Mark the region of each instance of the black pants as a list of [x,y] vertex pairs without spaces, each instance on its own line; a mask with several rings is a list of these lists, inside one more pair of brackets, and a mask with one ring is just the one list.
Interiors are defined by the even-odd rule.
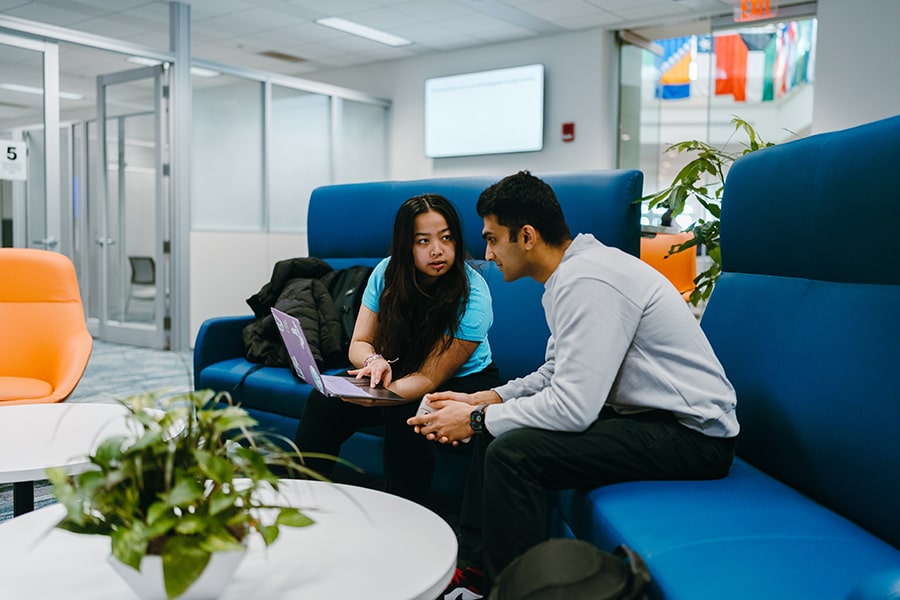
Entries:
[[575,488],[587,488],[628,481],[714,479],[726,476],[733,460],[735,439],[712,438],[679,425],[671,413],[659,410],[624,417],[605,407],[598,419],[584,432],[575,433],[528,429],[513,430],[497,438],[487,434],[477,436],[461,513],[460,563],[484,570],[487,590],[506,565],[531,547],[548,538],[548,491]]
[[[322,453],[337,457],[344,441],[362,428],[379,425],[384,426],[384,453],[383,458],[387,492],[421,503],[426,499],[434,471],[435,457],[435,443],[416,433],[406,422],[418,409],[419,401],[384,407],[366,407],[327,397],[314,390],[308,398],[295,438],[296,444],[302,453]],[[434,391],[449,390],[468,393],[489,389],[500,384],[498,370],[493,363],[481,371],[464,377],[452,378]],[[330,476],[335,462],[323,459],[306,459],[307,466],[326,476]]]

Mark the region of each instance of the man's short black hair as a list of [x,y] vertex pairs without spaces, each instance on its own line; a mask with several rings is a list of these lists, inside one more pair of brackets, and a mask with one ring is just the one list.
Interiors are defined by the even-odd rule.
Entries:
[[526,223],[539,232],[543,240],[550,246],[559,246],[571,239],[570,230],[564,218],[561,207],[552,188],[546,182],[524,170],[506,177],[489,187],[480,195],[476,207],[479,217],[494,216],[498,224],[510,229],[510,241],[515,241],[519,231]]

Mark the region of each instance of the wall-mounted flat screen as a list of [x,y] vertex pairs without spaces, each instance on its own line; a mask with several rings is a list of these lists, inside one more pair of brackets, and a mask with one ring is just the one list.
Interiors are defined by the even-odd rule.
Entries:
[[541,150],[543,145],[544,65],[536,64],[517,67],[427,79],[425,83],[425,156],[432,158],[537,151]]

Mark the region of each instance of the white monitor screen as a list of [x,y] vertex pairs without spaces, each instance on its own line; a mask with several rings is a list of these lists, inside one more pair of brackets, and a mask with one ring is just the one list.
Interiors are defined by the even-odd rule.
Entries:
[[432,158],[521,152],[542,150],[543,141],[544,65],[532,65],[429,79],[425,80],[425,155]]

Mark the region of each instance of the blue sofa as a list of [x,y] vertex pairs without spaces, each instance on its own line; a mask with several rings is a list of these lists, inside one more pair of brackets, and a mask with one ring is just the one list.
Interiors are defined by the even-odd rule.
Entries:
[[[496,313],[489,340],[502,378],[509,379],[526,374],[542,364],[548,333],[540,300],[544,287],[531,279],[505,283],[497,267],[484,261],[484,243],[481,237],[482,222],[474,207],[481,192],[500,177],[466,177],[405,181],[393,181],[327,186],[312,191],[308,215],[308,255],[323,258],[336,269],[362,264],[375,265],[389,250],[394,216],[399,205],[409,197],[423,193],[442,193],[456,205],[463,224],[465,245],[490,286]],[[253,319],[248,307],[247,315],[209,319],[200,326],[194,349],[194,389],[225,390],[260,422],[262,428],[293,439],[310,387],[296,378],[288,369],[266,367],[252,372],[238,385],[253,365],[245,360],[240,331]],[[590,232],[606,243],[637,255],[640,246],[639,205],[644,176],[639,171],[614,170],[541,175],[555,190],[573,232]],[[440,447],[432,491],[459,497],[463,488],[470,450],[465,445],[458,448]],[[375,477],[383,477],[381,436],[379,430],[367,430],[354,435],[343,447],[340,455]],[[269,273],[260,273],[261,283]],[[257,290],[247,290],[248,297]]]
[[706,309],[701,323],[737,392],[737,409],[742,428],[735,465],[726,479],[700,482],[639,482],[561,493],[557,506],[557,533],[589,539],[606,549],[625,542],[647,560],[656,596],[673,599],[726,598],[731,600],[773,598],[900,598],[900,261],[900,236],[892,230],[898,204],[887,178],[900,160],[900,116],[854,128],[813,136],[752,153],[736,161],[727,177],[720,223],[723,272]]

